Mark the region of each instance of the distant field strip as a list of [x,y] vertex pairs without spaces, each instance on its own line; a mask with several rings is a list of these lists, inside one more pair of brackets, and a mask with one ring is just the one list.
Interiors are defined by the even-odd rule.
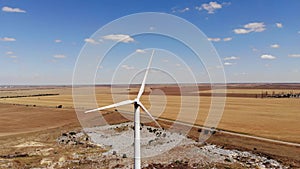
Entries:
[[47,96],[51,96],[60,95],[57,93],[53,94],[42,94],[28,95],[23,95],[9,96],[1,96],[0,99],[7,98],[13,98],[28,97],[32,97]]

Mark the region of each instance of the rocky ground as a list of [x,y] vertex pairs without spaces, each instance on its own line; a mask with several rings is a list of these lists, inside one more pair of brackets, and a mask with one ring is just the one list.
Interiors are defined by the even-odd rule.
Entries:
[[[16,138],[16,143],[12,139],[2,150],[0,156],[0,168],[33,168],[31,169],[66,168],[132,168],[133,160],[133,123],[122,123],[122,124],[74,130],[73,131],[58,132],[54,129],[52,135],[40,133],[32,134],[26,141],[21,139]],[[249,152],[231,149],[226,149],[216,145],[197,142],[177,133],[173,133],[144,125],[141,129],[141,134],[142,138],[141,143],[142,157],[142,168],[288,168],[276,160]]]
[[[249,152],[234,150],[227,150],[219,146],[199,143],[187,138],[183,135],[177,133],[173,133],[148,126],[143,126],[141,129],[141,151],[143,159],[142,164],[143,168],[162,168],[176,166],[195,168],[201,168],[205,166],[209,166],[214,164],[235,165],[245,168],[286,168],[277,161],[275,160],[253,154]],[[133,148],[133,123],[124,123],[122,124],[84,129],[87,134],[91,138],[91,142],[103,147],[108,147],[108,151],[104,153],[107,158],[123,158],[122,168],[129,168],[132,166]]]

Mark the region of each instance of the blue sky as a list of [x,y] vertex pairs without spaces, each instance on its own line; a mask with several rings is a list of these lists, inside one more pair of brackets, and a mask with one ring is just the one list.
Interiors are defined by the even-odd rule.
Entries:
[[[212,1],[190,0],[183,1],[175,0],[170,1],[148,0],[125,1],[107,0],[102,1],[90,0],[86,1],[72,0],[26,0],[22,1],[12,0],[0,0],[0,65],[1,69],[0,76],[0,85],[13,84],[71,84],[74,66],[80,51],[85,44],[96,43],[89,37],[101,27],[118,18],[131,14],[143,12],[162,12],[178,16],[190,22],[199,28],[207,37],[217,50],[225,70],[227,82],[299,82],[300,66],[300,24],[299,20],[300,14],[300,0],[279,0],[275,2],[258,0],[244,1],[233,0],[223,1]],[[118,55],[125,50],[132,50],[155,47],[160,47],[156,40],[148,41],[144,44],[138,43],[134,36],[132,42],[124,42],[125,48],[120,44]],[[105,66],[105,61],[99,67],[97,78],[104,78],[103,82],[107,82],[114,71],[105,68],[113,69],[112,65]],[[203,68],[195,69],[191,68],[196,77],[202,76]],[[119,66],[125,70],[131,70],[135,67],[124,63]],[[196,78],[198,82],[206,82],[207,79]],[[110,63],[115,60],[107,58],[107,62]],[[111,40],[116,37],[107,36]],[[169,48],[163,44],[161,48]],[[183,58],[188,63],[188,58]]]

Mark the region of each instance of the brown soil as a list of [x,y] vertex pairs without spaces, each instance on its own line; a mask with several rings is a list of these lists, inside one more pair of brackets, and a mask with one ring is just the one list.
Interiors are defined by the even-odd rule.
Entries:
[[[73,110],[65,109],[41,108],[0,104],[0,111],[3,112],[10,110],[10,113],[4,113],[1,117],[1,132],[0,143],[1,147],[0,155],[11,154],[22,151],[22,149],[10,147],[11,145],[15,145],[29,141],[40,141],[47,144],[48,143],[55,147],[60,149],[55,143],[56,138],[64,131],[78,130],[80,127],[75,114]],[[273,158],[292,168],[296,168],[300,167],[300,148],[298,147],[276,144],[263,141],[235,136],[231,136],[224,134],[216,133],[206,142],[223,146],[229,149],[235,149],[248,151]],[[104,114],[104,118],[112,124],[128,121],[117,112],[108,112]],[[194,128],[189,132],[189,137],[197,140],[199,136],[198,128]],[[164,128],[168,128],[171,123],[159,121]],[[76,152],[76,149],[68,148],[68,151]],[[34,163],[40,160],[36,159],[30,162]],[[23,164],[22,160],[17,160]],[[16,114],[16,112],[20,112],[20,114]],[[6,119],[14,119],[9,121]],[[56,158],[62,154],[58,154]],[[16,134],[21,133],[23,134]]]
[[[22,152],[23,148],[15,148],[11,146],[28,141],[39,141],[50,145],[48,147],[55,147],[56,154],[53,151],[53,157],[58,158],[66,152],[84,151],[84,147],[79,149],[73,147],[63,148],[56,145],[56,138],[64,131],[79,130],[80,126],[75,112],[72,108],[68,109],[63,107],[62,109],[54,108],[59,101],[60,97],[63,96],[63,102],[72,106],[70,94],[64,90],[70,90],[63,88],[63,95],[50,97],[53,101],[49,107],[42,104],[33,107],[34,103],[30,106],[22,105],[23,99],[17,104],[9,102],[11,104],[0,103],[0,155],[13,154],[17,152]],[[297,113],[299,106],[299,100],[285,100],[281,99],[275,100],[265,100],[261,103],[261,99],[245,98],[229,98],[227,102],[226,109],[219,127],[229,129],[238,132],[254,131],[254,133],[267,132],[262,134],[271,138],[276,138],[280,136],[289,140],[299,141],[299,116]],[[207,141],[211,143],[223,146],[230,149],[236,149],[249,151],[276,159],[292,168],[300,168],[300,148],[286,145],[271,143],[264,141],[217,133]],[[237,89],[250,90],[251,88],[258,89],[279,89],[286,90],[291,89],[300,90],[300,85],[296,84],[291,85],[285,84],[277,85],[273,86],[268,84],[261,85],[251,84],[240,86],[230,85],[229,88],[234,90]],[[104,118],[111,124],[119,123],[127,121],[118,112],[104,112]],[[29,158],[21,158],[11,159],[15,163],[20,163],[20,167],[25,164],[30,163],[40,163],[41,157]],[[174,87],[171,88],[162,86],[155,86],[169,95],[174,96],[178,93],[178,88]],[[190,132],[189,137],[197,139],[200,133],[194,127]],[[200,95],[210,90],[209,87],[202,87],[200,91]],[[163,127],[167,128],[171,124],[165,123],[161,123]],[[56,94],[57,89],[51,88]],[[105,101],[110,102],[111,98]],[[28,92],[28,88],[23,90]],[[0,102],[5,102],[8,100],[3,100]],[[283,115],[282,110],[286,110]],[[175,98],[171,97],[170,101]],[[171,103],[170,107],[173,107]],[[271,112],[272,116],[269,116]],[[168,116],[168,114],[163,115]]]
[[0,104],[0,111],[1,115],[0,118],[0,136],[10,135],[30,132],[44,130],[52,128],[63,126],[69,124],[79,124],[77,119],[76,114],[73,109],[59,109],[40,107],[36,107],[20,105],[4,104]]

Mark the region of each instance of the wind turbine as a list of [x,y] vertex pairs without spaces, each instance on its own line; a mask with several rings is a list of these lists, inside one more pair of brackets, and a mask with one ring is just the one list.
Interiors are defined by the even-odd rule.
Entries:
[[137,96],[134,100],[127,100],[123,101],[113,104],[95,109],[86,111],[85,113],[88,113],[103,110],[107,109],[121,106],[126,105],[133,104],[134,108],[134,168],[136,169],[140,169],[141,167],[141,163],[140,144],[140,108],[149,115],[151,119],[155,122],[157,126],[159,126],[160,129],[161,127],[159,124],[150,113],[146,108],[140,101],[140,99],[145,90],[145,85],[146,81],[149,71],[154,53],[154,50],[153,50],[144,76],[142,83]]

